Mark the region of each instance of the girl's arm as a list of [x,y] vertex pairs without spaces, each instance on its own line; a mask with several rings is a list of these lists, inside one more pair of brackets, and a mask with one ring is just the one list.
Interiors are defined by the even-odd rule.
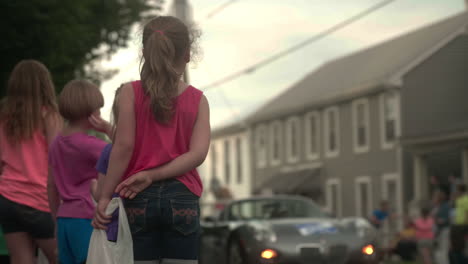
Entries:
[[135,128],[134,97],[133,89],[131,84],[126,84],[122,89],[118,101],[119,111],[118,124],[116,130],[115,142],[114,142],[110,157],[108,172],[106,177],[101,177],[98,181],[98,198],[99,198],[95,217],[93,221],[93,225],[95,228],[106,229],[105,224],[109,222],[110,216],[105,215],[105,210],[117,185],[122,177],[127,167],[132,155],[134,146]]
[[166,164],[156,168],[140,172],[130,177],[119,185],[116,190],[122,196],[128,198],[132,198],[151,184],[152,182],[170,178],[182,175],[196,168],[203,163],[209,150],[210,138],[209,106],[206,97],[202,96],[199,104],[199,108],[193,130],[190,142],[189,151],[183,154]]
[[[44,112],[43,117],[45,121],[45,135],[47,142],[48,146],[50,146],[52,142],[61,130],[63,125],[63,122],[59,114],[54,112]],[[51,166],[49,164],[49,170],[47,184],[47,190],[49,202],[49,205],[53,219],[56,219],[57,210],[60,204],[60,200],[57,188],[56,187],[52,170]]]
[[57,215],[57,211],[60,204],[60,200],[58,192],[55,183],[53,173],[51,168],[49,168],[48,180],[47,185],[47,190],[49,202],[49,205],[53,219],[55,220]]
[[61,130],[62,130],[63,126],[63,121],[59,114],[54,112],[44,112],[43,116],[45,123],[45,135],[47,142],[49,146]]

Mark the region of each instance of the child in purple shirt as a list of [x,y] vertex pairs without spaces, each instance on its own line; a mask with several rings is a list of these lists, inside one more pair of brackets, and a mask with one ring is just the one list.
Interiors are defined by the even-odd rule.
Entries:
[[[98,161],[96,165],[96,169],[99,174],[99,178],[104,177],[107,173],[110,155],[112,148],[112,144],[107,144],[104,148]],[[107,236],[108,240],[113,242],[117,241],[118,227],[118,209],[116,209],[112,215],[111,222],[107,226]],[[91,192],[95,200],[97,197],[97,181],[93,180],[91,188]],[[118,197],[120,196],[116,193],[111,197]]]
[[48,187],[49,203],[52,215],[57,220],[57,234],[59,257],[59,263],[85,263],[92,230],[91,221],[94,215],[95,206],[89,192],[91,181],[97,178],[97,173],[95,169],[96,162],[107,143],[95,137],[87,135],[89,128],[110,134],[111,130],[111,125],[100,119],[100,109],[104,103],[103,97],[97,86],[86,81],[76,80],[68,83],[64,88],[59,97],[59,109],[62,116],[67,120],[67,124],[61,133],[54,140],[49,148],[49,176]]

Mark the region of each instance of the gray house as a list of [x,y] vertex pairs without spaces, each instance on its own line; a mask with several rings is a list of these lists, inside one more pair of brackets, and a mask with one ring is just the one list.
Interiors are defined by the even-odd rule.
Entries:
[[434,176],[445,182],[450,172],[457,177],[467,178],[468,105],[465,101],[468,96],[468,38],[467,31],[468,17],[466,12],[397,38],[325,64],[247,118],[246,122],[252,127],[253,190],[258,192],[268,188],[277,193],[301,193],[313,197],[338,216],[356,215],[366,217],[381,199],[389,200],[397,212],[402,213],[408,209],[404,205],[411,201],[429,198],[429,177]]
[[429,198],[430,189],[429,178],[434,176],[444,183],[450,174],[466,181],[468,176],[468,15],[464,12],[407,34],[327,63],[308,75],[239,123],[224,128],[216,132],[216,141],[221,141],[232,132],[241,133],[250,151],[244,155],[248,157],[250,169],[251,193],[266,192],[303,194],[313,198],[338,216],[354,215],[367,217],[382,199],[389,200],[397,213],[408,212],[410,202]]

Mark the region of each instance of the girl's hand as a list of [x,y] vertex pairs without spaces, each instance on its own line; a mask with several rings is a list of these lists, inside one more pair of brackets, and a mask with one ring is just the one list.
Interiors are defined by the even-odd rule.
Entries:
[[139,193],[145,189],[152,184],[153,181],[149,175],[144,172],[146,171],[142,171],[133,175],[118,185],[115,191],[116,192],[120,194],[120,196],[125,198],[132,199]]
[[92,114],[88,119],[90,123],[96,131],[100,132],[105,133],[110,137],[112,137],[112,125],[107,121],[101,118],[100,115]]
[[107,226],[106,226],[111,220],[111,216],[106,214],[105,212],[108,205],[110,201],[110,199],[100,199],[96,207],[95,215],[93,220],[92,222],[92,226],[97,229],[100,229],[107,230]]

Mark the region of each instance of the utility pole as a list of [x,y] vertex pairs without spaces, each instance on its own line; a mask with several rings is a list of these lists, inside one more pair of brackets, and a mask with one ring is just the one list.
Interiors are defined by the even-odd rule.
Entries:
[[[191,25],[192,23],[192,10],[188,2],[188,0],[173,0],[169,13],[183,21],[186,25]],[[185,69],[185,71],[183,75],[183,78],[184,82],[189,83],[188,69]]]

